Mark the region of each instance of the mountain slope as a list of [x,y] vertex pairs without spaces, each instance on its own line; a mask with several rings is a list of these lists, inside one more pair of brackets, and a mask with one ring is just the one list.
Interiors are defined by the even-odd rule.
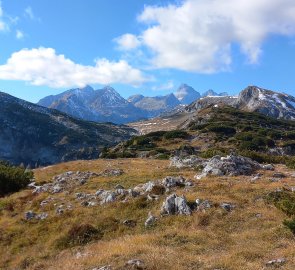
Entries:
[[7,160],[15,164],[23,163],[31,166],[57,163],[63,161],[69,160],[94,158],[98,156],[101,149],[105,146],[109,146],[126,139],[130,137],[135,131],[125,126],[119,126],[108,123],[96,123],[83,121],[69,116],[56,110],[50,109],[21,100],[4,93],[0,92],[0,124],[1,128],[0,141],[0,159]]
[[50,108],[56,109],[76,117],[86,120],[100,122],[104,122],[125,123],[141,119],[145,117],[144,113],[139,109],[134,106],[122,97],[111,87],[105,87],[99,90],[95,90],[89,86],[81,89],[72,89],[55,96],[49,96],[42,99],[37,104],[43,106]]

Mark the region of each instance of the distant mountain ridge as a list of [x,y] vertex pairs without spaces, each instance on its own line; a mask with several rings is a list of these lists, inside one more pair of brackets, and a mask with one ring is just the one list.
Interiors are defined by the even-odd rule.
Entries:
[[103,147],[113,145],[123,140],[130,138],[136,131],[126,126],[120,126],[109,123],[99,123],[89,122],[74,118],[66,114],[56,110],[43,107],[14,97],[0,91],[0,125],[1,129],[0,138],[0,159],[6,160],[14,164],[18,165],[22,163],[33,167],[41,165],[47,165],[69,160],[97,158],[100,152]]
[[[182,84],[175,93],[168,94],[163,96],[147,97],[139,94],[131,96],[127,99],[125,99],[113,88],[109,86],[96,90],[89,86],[82,88],[71,89],[57,95],[45,97],[38,102],[39,105],[59,110],[75,117],[90,121],[103,122],[126,123],[159,116],[165,114],[182,109],[183,105],[187,105],[201,98],[201,94],[187,84]],[[209,90],[202,95],[221,95],[223,94],[218,94],[212,90]]]
[[250,86],[240,92],[238,96],[209,96],[203,97],[187,106],[181,110],[162,117],[132,123],[129,125],[144,134],[155,131],[179,129],[187,126],[198,116],[199,112],[204,111],[208,108],[216,108],[229,106],[242,111],[249,112],[257,112],[273,118],[289,120],[295,121],[295,97],[286,94],[273,91],[254,86]]

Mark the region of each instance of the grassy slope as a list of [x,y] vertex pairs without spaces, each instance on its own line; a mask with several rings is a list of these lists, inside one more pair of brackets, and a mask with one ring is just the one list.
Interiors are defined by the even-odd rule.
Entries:
[[[286,173],[290,176],[278,182],[269,182],[272,172],[263,172],[264,176],[255,183],[250,183],[251,177],[223,177],[202,179],[188,192],[178,188],[177,193],[186,195],[189,201],[193,201],[197,198],[210,199],[215,203],[228,202],[236,203],[237,208],[229,214],[217,206],[204,213],[197,212],[188,217],[177,216],[161,218],[154,227],[147,229],[143,226],[149,210],[158,216],[165,194],[158,201],[148,202],[141,198],[133,199],[126,203],[117,202],[102,206],[84,207],[74,200],[74,193],[80,191],[93,193],[100,188],[112,188],[119,183],[127,188],[138,184],[172,175],[182,175],[192,179],[196,172],[192,169],[181,170],[169,168],[169,161],[138,159],[119,159],[114,160],[79,161],[60,164],[35,171],[37,182],[47,182],[55,175],[70,170],[88,170],[99,172],[107,168],[122,168],[126,173],[117,177],[98,177],[92,179],[84,185],[73,190],[68,194],[50,195],[46,194],[32,195],[31,190],[25,190],[0,200],[0,269],[91,269],[96,266],[110,264],[117,269],[125,269],[124,264],[128,259],[139,258],[144,260],[148,269],[250,269],[263,269],[265,262],[273,258],[285,257],[287,262],[282,269],[294,270],[295,260],[294,237],[290,231],[281,224],[286,217],[284,213],[266,202],[263,198],[265,194],[285,185],[295,186],[295,180],[290,175],[291,171],[282,165],[277,165],[275,170]],[[65,249],[56,246],[73,225],[82,223],[90,224],[101,231],[100,238],[86,245]],[[43,209],[50,214],[45,221],[23,221],[24,211],[31,210],[42,212],[39,203],[49,196],[55,198],[54,203],[72,202],[74,210],[57,217],[53,204],[47,206]],[[137,221],[136,227],[132,228],[125,227],[121,222],[126,219],[133,219]],[[262,213],[261,219],[256,217],[256,213]]]

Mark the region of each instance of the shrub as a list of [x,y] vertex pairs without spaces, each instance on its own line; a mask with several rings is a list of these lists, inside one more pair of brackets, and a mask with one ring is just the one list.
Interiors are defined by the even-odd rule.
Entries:
[[64,236],[57,241],[57,247],[60,248],[65,248],[77,246],[82,245],[84,245],[95,240],[102,238],[102,233],[90,224],[77,224],[72,226],[65,236]]
[[6,162],[1,161],[3,162],[0,162],[0,197],[9,193],[16,192],[26,187],[30,182],[30,181],[33,177],[33,173],[30,171],[26,171],[25,169],[21,167],[17,167],[13,166]]
[[225,156],[229,154],[229,149],[219,148],[211,148],[201,153],[200,156],[203,158],[212,158],[212,157],[217,155],[221,156]]
[[207,129],[210,133],[211,132],[222,134],[227,136],[231,136],[235,134],[236,134],[236,129],[230,126],[227,126],[223,124],[217,125],[219,124],[213,124],[209,126],[208,125]]
[[174,131],[169,131],[165,133],[163,137],[166,139],[172,139],[179,138],[183,138],[183,139],[188,137],[189,135],[186,131],[178,130],[172,130]]
[[295,234],[295,218],[291,219],[293,220],[285,220],[283,223],[286,227],[290,229],[293,234]]

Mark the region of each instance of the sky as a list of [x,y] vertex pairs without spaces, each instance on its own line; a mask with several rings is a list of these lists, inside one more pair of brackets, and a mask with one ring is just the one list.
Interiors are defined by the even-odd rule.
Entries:
[[97,89],[110,84],[124,97],[139,93],[148,96],[164,95],[176,91],[180,84],[186,83],[202,93],[209,89],[236,94],[249,85],[255,85],[264,88],[287,93],[295,96],[295,0],[285,0],[158,0],[62,0],[0,0],[0,90],[15,96],[35,103],[43,97],[60,93],[68,89],[90,85]]

